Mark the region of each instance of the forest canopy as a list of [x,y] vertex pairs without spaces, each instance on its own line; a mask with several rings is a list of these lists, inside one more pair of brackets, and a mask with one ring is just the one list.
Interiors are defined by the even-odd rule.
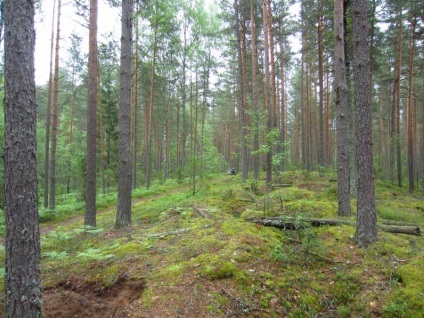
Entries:
[[[211,172],[226,172],[230,166],[241,173],[242,180],[257,179],[260,172],[268,172],[277,183],[282,171],[297,169],[320,171],[335,168],[337,147],[334,66],[334,1],[270,1],[266,11],[259,1],[166,1],[133,2],[131,104],[131,141],[133,188],[150,183],[152,179],[200,177]],[[372,127],[375,176],[411,190],[423,189],[424,95],[422,8],[420,1],[375,1],[368,2]],[[76,193],[84,200],[85,165],[86,121],[87,101],[88,1],[76,1],[62,4],[60,44],[55,41],[58,31],[58,3],[46,0],[39,3],[36,15],[50,16],[51,25],[37,34],[38,40],[48,38],[44,46],[52,49],[50,75],[58,63],[57,84],[37,81],[38,137],[38,170],[41,198],[46,196],[49,164],[44,161],[49,155],[44,146],[57,138],[55,172],[56,194]],[[119,25],[120,7],[111,1],[100,1],[99,12],[116,12],[114,16],[99,15],[96,151],[98,184],[102,194],[117,188],[120,29]],[[351,188],[355,190],[353,91],[351,14],[349,5],[345,8],[346,56],[347,82],[349,86],[349,147]],[[57,89],[57,130],[51,127],[53,105],[52,94]],[[117,26],[102,34],[104,23]],[[69,33],[69,20],[74,21],[76,31]],[[46,60],[47,56],[36,56],[35,60]],[[42,72],[48,75],[50,71],[45,67]]]

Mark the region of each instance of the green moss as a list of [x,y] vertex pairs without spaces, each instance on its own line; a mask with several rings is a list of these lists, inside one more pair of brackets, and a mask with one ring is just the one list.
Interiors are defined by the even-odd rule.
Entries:
[[339,304],[347,304],[355,297],[357,292],[359,288],[359,284],[358,279],[355,275],[348,273],[340,272],[336,272],[336,279],[333,284],[329,286],[328,292],[333,295],[336,300]]
[[112,253],[119,257],[133,255],[137,255],[141,253],[145,250],[141,244],[137,242],[132,241],[125,244],[121,245],[113,250],[112,249]]
[[141,298],[142,307],[147,308],[153,305],[154,299],[154,297],[157,297],[154,291],[150,288],[146,288],[143,292]]
[[257,217],[262,217],[264,216],[264,212],[262,211],[250,209],[246,209],[245,211],[241,213],[240,217],[241,219],[245,219]]
[[218,315],[222,314],[222,308],[228,305],[228,298],[225,296],[217,292],[211,292],[210,295],[211,296],[213,301],[213,305],[209,304],[207,308],[213,314]]
[[338,317],[343,318],[351,317],[352,311],[351,307],[348,305],[342,305],[338,307],[337,310]]
[[[184,182],[168,181],[163,185],[154,182],[150,190],[136,189],[133,194],[144,199],[134,202],[132,236],[135,240],[128,241],[126,233],[114,230],[114,210],[103,211],[97,220],[105,232],[89,235],[76,231],[77,222],[66,223],[66,227],[59,228],[43,238],[43,253],[66,251],[64,260],[44,256],[42,260],[45,286],[53,286],[64,277],[84,275],[88,280],[110,285],[123,272],[130,276],[145,275],[149,286],[142,294],[141,305],[135,302],[131,306],[157,306],[156,300],[165,304],[169,285],[180,291],[189,288],[203,291],[188,299],[194,306],[205,306],[211,316],[223,316],[235,307],[234,301],[217,285],[222,285],[232,295],[242,301],[249,300],[249,305],[267,309],[263,312],[251,312],[250,315],[269,317],[312,317],[318,313],[330,312],[338,317],[371,317],[369,303],[374,300],[379,305],[375,314],[387,317],[423,317],[422,274],[423,238],[379,232],[379,241],[366,249],[354,248],[355,227],[350,225],[310,228],[305,231],[286,231],[257,225],[244,221],[247,217],[282,214],[281,198],[285,216],[335,217],[337,212],[336,183],[328,182],[328,175],[324,178],[308,172],[288,172],[282,174],[281,183],[293,183],[292,187],[269,191],[260,185],[262,192],[249,190],[249,184],[241,185],[239,178],[217,177],[204,184],[194,197]],[[376,182],[377,206],[380,223],[382,218],[424,223],[423,203],[410,195],[407,190]],[[101,257],[113,254],[113,258],[82,261],[75,256],[89,248],[95,249]],[[145,236],[189,227],[191,231],[180,235],[165,236],[161,239],[146,239]],[[192,204],[202,206],[211,213],[211,219],[204,219],[192,212]],[[331,261],[326,262],[315,255],[305,253],[305,248]],[[204,278],[187,283],[187,276]],[[181,294],[175,302],[187,301]],[[104,200],[109,204],[117,199],[115,194],[110,201]],[[68,205],[69,215],[76,215]],[[0,260],[4,259],[4,251],[0,251]],[[402,260],[415,260],[406,265]],[[206,291],[204,279],[209,280]],[[351,204],[355,212],[355,199]],[[353,216],[346,220],[355,221]],[[117,242],[121,245],[112,247]]]
[[263,294],[260,300],[260,304],[262,308],[268,308],[270,305],[270,301],[276,296],[272,293],[268,293],[270,292]]
[[398,318],[407,317],[408,306],[406,302],[402,300],[396,300],[388,303],[387,305],[383,306],[383,317],[386,318]]
[[95,282],[100,282],[107,287],[113,284],[120,275],[119,276],[121,269],[120,264],[113,264],[115,265],[110,265],[105,267],[101,270],[97,272],[97,274],[91,279]]
[[215,252],[219,251],[222,252],[222,250],[226,245],[226,241],[217,239],[215,236],[216,235],[215,231],[211,232],[207,229],[206,231],[198,232],[198,237],[186,237],[181,240],[179,245],[180,247],[178,252],[182,255],[182,259],[189,260],[196,257],[201,254],[211,252]]
[[165,268],[161,270],[156,275],[160,281],[167,281],[169,286],[174,286],[180,283],[182,275],[183,272],[185,268],[185,264],[183,263],[175,263],[177,264],[172,264]]
[[388,255],[403,259],[413,257],[415,254],[415,252],[410,245],[409,241],[404,236],[389,234],[391,233],[380,233],[380,239],[372,248],[375,254],[378,254],[384,256]]
[[397,206],[392,203],[388,206],[389,205],[377,205],[376,211],[379,218],[389,220],[399,221],[403,221],[407,222],[409,221],[413,221],[411,218],[411,212],[406,209],[401,209]]
[[424,296],[423,292],[424,280],[424,258],[418,258],[406,265],[399,267],[398,271],[401,281],[404,285],[398,289],[396,293],[397,297],[397,300],[405,302],[408,306],[409,315],[410,313],[414,317],[424,317]]
[[300,307],[303,308],[304,311],[311,313],[313,313],[317,311],[319,306],[319,302],[316,296],[311,293],[307,291],[300,295]]
[[244,271],[240,270],[236,270],[233,275],[238,285],[242,287],[242,289],[244,285],[245,287],[249,281],[249,279],[247,275],[246,275]]
[[214,280],[232,277],[234,274],[236,270],[236,268],[234,264],[228,261],[222,261],[218,262],[211,262],[211,263],[204,266],[203,267],[201,271],[201,275],[210,279],[210,280]]

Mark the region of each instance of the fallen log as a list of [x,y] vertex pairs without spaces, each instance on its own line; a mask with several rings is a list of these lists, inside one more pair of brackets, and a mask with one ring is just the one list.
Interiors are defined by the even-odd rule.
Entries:
[[288,187],[292,187],[292,184],[273,184],[272,187],[275,188]]
[[206,210],[200,208],[193,205],[192,207],[192,211],[200,216],[200,217],[205,218],[211,218],[209,212]]
[[179,229],[166,232],[153,234],[151,235],[147,235],[144,237],[149,238],[161,238],[161,239],[171,235],[179,235],[187,233],[191,231],[191,228],[181,228],[183,229]]
[[385,232],[396,233],[406,234],[420,236],[421,234],[420,228],[417,226],[405,226],[387,225],[379,225],[379,228]]
[[419,226],[415,223],[399,221],[396,221],[384,219],[382,219],[380,220],[383,225],[388,225],[405,226]]
[[[348,225],[355,226],[354,222],[346,220],[334,219],[303,218],[285,217],[256,217],[247,219],[245,220],[251,222],[265,226],[274,227],[281,229],[290,230],[296,230],[305,228],[310,226],[314,227],[318,227],[324,225],[334,226],[339,225]],[[418,226],[406,226],[384,225],[377,225],[380,229],[386,232],[395,233],[414,235],[421,236],[421,231]]]
[[353,223],[345,220],[331,219],[304,218],[284,217],[256,217],[252,218],[246,219],[247,221],[259,224],[265,226],[275,227],[282,229],[295,230],[300,229],[311,226],[316,227],[323,225],[332,225],[330,226],[345,224],[353,225]]

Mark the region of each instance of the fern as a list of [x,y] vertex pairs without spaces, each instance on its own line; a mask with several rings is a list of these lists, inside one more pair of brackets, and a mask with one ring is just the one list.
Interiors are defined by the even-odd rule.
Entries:
[[105,260],[114,257],[114,254],[103,254],[104,251],[102,249],[90,248],[86,250],[77,254],[77,256],[86,260],[93,260],[91,259],[100,260]]
[[52,259],[63,260],[69,254],[65,251],[59,252],[59,253],[56,251],[52,251],[50,252],[46,252],[42,254],[42,255]]

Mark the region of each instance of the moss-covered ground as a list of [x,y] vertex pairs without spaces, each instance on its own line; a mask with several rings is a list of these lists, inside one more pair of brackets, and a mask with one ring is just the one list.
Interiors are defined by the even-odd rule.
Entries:
[[[283,216],[337,218],[337,187],[334,175],[320,175],[312,173],[292,172],[282,175],[282,183],[292,186],[277,187],[270,191],[260,182],[253,187],[249,181],[242,185],[238,176],[223,175],[203,178],[198,181],[198,192],[193,196],[189,184],[169,182],[153,185],[149,191],[134,191],[131,228],[114,229],[116,194],[111,195],[115,200],[103,198],[98,215],[98,228],[86,230],[82,227],[82,209],[67,203],[56,214],[43,212],[42,235],[42,267],[45,307],[44,317],[340,317],[424,317],[424,241],[422,237],[378,231],[380,240],[366,249],[359,249],[354,242],[355,227],[349,225],[327,226],[291,231],[259,226],[245,220],[253,216]],[[424,200],[418,193],[412,194],[389,184],[378,181],[376,185],[378,222],[394,221],[424,225]],[[208,218],[200,216],[199,210],[207,211]],[[355,221],[355,214],[347,220]],[[351,201],[355,212],[355,199]],[[4,249],[0,255],[4,261]]]

